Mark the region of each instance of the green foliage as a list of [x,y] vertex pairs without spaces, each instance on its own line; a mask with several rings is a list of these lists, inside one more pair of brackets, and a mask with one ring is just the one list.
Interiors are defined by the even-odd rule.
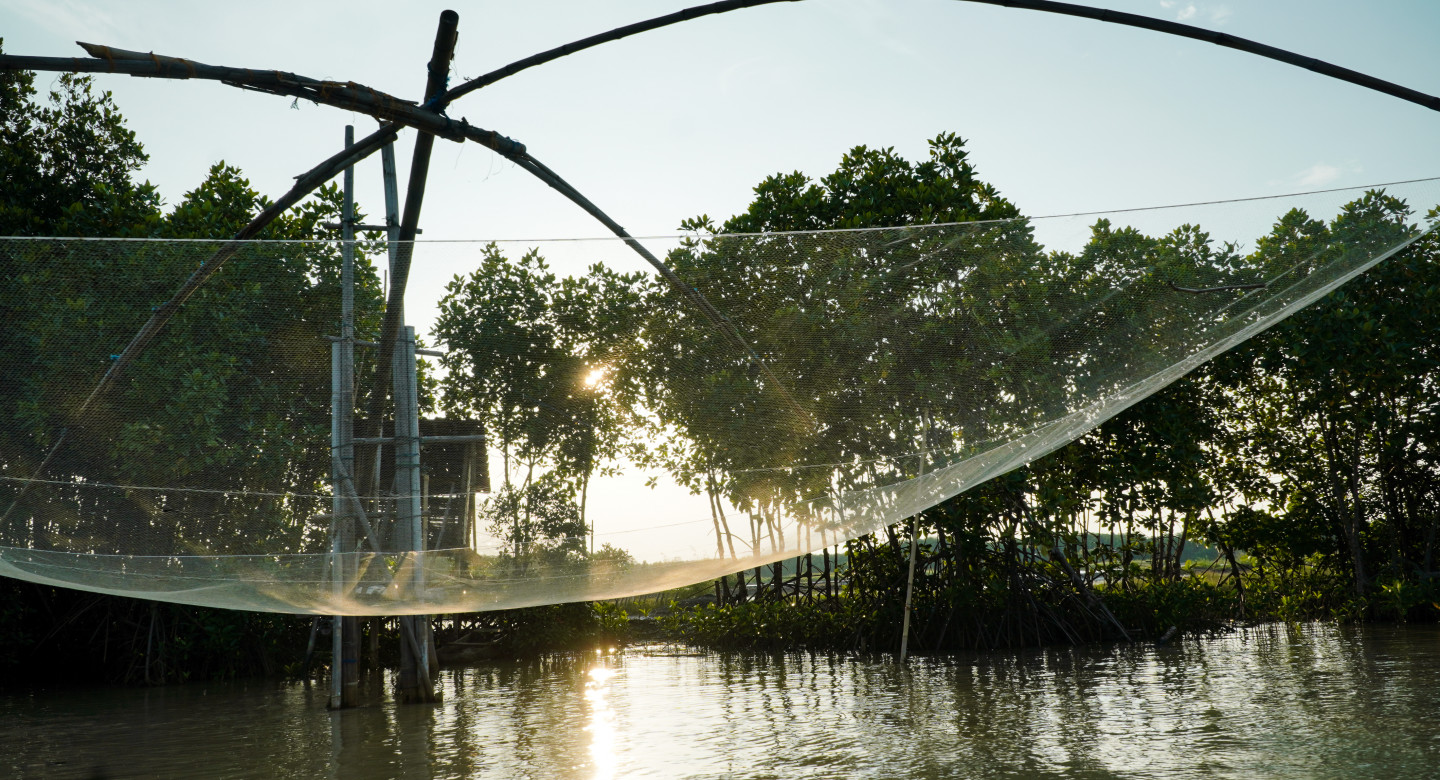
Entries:
[[[1016,407],[1045,405],[1054,386],[1012,382],[1009,389],[1026,388],[1005,400],[993,370],[1018,352],[1047,350],[1040,323],[1024,316],[1035,291],[1017,283],[1013,268],[1039,266],[1045,259],[1022,221],[900,238],[882,248],[856,252],[849,234],[737,240],[702,235],[974,221],[1018,216],[1018,211],[975,175],[960,138],[946,133],[932,140],[929,159],[915,165],[889,151],[857,147],[844,157],[837,172],[813,182],[802,174],[776,175],[759,184],[752,207],[718,227],[704,215],[681,224],[698,234],[666,257],[678,277],[698,290],[765,354],[785,357],[766,365],[780,381],[760,380],[762,357],[726,343],[675,287],[655,282],[646,289],[646,363],[637,367],[646,405],[670,439],[647,453],[649,463],[665,467],[678,482],[728,502],[750,515],[750,535],[720,532],[716,543],[727,551],[778,531],[779,508],[891,476],[896,464],[880,463],[881,476],[855,471],[837,476],[820,469],[782,475],[775,469],[795,462],[836,463],[873,460],[877,453],[912,452],[921,434],[915,412],[928,408],[935,414],[935,431],[960,431],[979,440],[1001,432],[987,428],[994,418],[1018,419]],[[968,278],[944,260],[958,241],[989,261]],[[964,304],[976,290],[1005,289],[1017,296],[1014,305],[983,311]],[[957,398],[953,388],[993,395],[993,405],[975,404]],[[716,526],[729,525],[717,509]]]
[[[14,423],[0,427],[0,470],[28,475],[62,429],[70,435],[45,477],[190,487],[213,491],[253,489],[315,493],[329,469],[328,358],[321,336],[338,332],[340,252],[331,244],[249,246],[234,257],[196,294],[82,422],[72,413],[146,319],[218,245],[110,244],[51,241],[8,243],[0,259],[1,361],[11,372],[0,386],[0,406]],[[227,239],[267,204],[239,171],[220,162],[167,213],[153,187],[131,179],[148,157],[107,94],[95,92],[90,77],[62,75],[44,103],[35,101],[34,74],[7,71],[0,80],[0,235]],[[164,605],[54,589],[5,580],[0,612],[0,663],[12,671],[35,670],[47,678],[157,683],[262,674],[298,667],[309,619]],[[69,544],[98,552],[241,553],[283,545],[298,551],[320,543],[302,532],[305,507],[270,497],[201,492],[67,491],[35,489],[22,516],[38,515],[40,523],[0,528],[0,545]],[[331,184],[272,224],[261,237],[281,240],[327,237],[319,223],[340,217],[341,193]],[[380,281],[369,259],[380,247],[362,242],[357,265],[357,326],[362,338],[378,329],[381,308]],[[0,486],[0,503],[10,505],[15,485]]]
[[[1407,580],[1435,569],[1435,545],[1440,519],[1434,455],[1439,408],[1434,401],[1440,328],[1440,240],[1432,233],[1331,295],[1253,341],[1224,360],[1242,383],[1215,446],[1227,461],[1217,480],[1239,494],[1244,505],[1261,504],[1268,510],[1233,510],[1216,526],[1216,537],[1249,550],[1262,561],[1285,568],[1317,554],[1349,573],[1351,594],[1369,595],[1376,577]],[[1297,211],[1284,216],[1256,252],[1284,261],[1345,251],[1362,252],[1414,233],[1407,204],[1373,191],[1349,205],[1328,225]]]
[[630,552],[606,542],[602,543],[601,547],[589,556],[590,563],[593,569],[606,570],[624,570],[635,564],[635,559]]
[[[63,429],[70,440],[45,474],[56,481],[83,474],[86,481],[224,490],[317,492],[329,470],[328,356],[322,336],[338,332],[341,260],[338,246],[319,243],[248,245],[190,299],[83,421],[73,419],[74,411],[144,322],[218,246],[200,243],[101,245],[83,242],[10,242],[4,250],[0,310],[8,327],[0,335],[0,360],[15,371],[0,389],[0,408],[13,411],[18,424],[0,428],[0,467],[28,473]],[[0,132],[13,142],[3,153],[7,194],[23,198],[0,208],[0,231],[24,234],[218,239],[232,236],[267,204],[239,171],[220,162],[166,214],[149,186],[131,186],[129,177],[146,157],[106,94],[94,95],[89,79],[61,76],[49,107],[29,102],[31,76],[12,72],[0,79],[7,110]],[[310,508],[269,498],[208,493],[90,493],[60,499],[36,489],[27,500],[44,522],[0,529],[0,543],[19,545],[78,539],[96,552],[241,553],[275,548],[312,549],[322,541],[305,534],[303,516]],[[311,239],[325,236],[321,222],[338,219],[342,194],[331,184],[266,229],[263,238]],[[378,247],[362,243],[357,264],[357,326],[362,338],[378,329],[382,303],[379,277],[366,256]]]
[[92,77],[73,74],[58,75],[44,105],[35,103],[34,73],[8,72],[0,75],[0,182],[0,235],[124,236],[149,235],[159,215],[159,196],[152,184],[135,184],[131,177],[149,159],[132,131],[126,128],[109,92],[94,93]]
[[850,647],[859,629],[865,626],[867,615],[862,614],[858,604],[842,600],[828,603],[821,607],[775,601],[718,606],[704,605],[688,610],[677,609],[657,617],[662,629],[678,640],[698,645],[726,649],[777,649]]
[[558,278],[535,250],[512,261],[493,244],[485,248],[480,265],[469,276],[456,276],[448,285],[434,332],[449,348],[444,364],[448,371],[442,386],[447,412],[480,419],[498,444],[502,455],[502,485],[486,510],[487,518],[518,560],[541,548],[550,556],[584,555],[585,500],[590,479],[595,473],[610,473],[627,440],[642,425],[633,408],[633,392],[620,366],[634,350],[639,324],[638,275],[622,275],[596,264],[585,276]]
[[1162,637],[1171,625],[1187,633],[1212,630],[1226,626],[1233,620],[1237,610],[1237,593],[1234,588],[1216,584],[1203,577],[1191,577],[1173,581],[1147,583],[1137,588],[1105,592],[1106,602],[1122,623],[1128,627],[1141,629],[1143,637]]
[[573,501],[568,486],[552,478],[543,478],[520,487],[510,484],[503,485],[480,510],[480,520],[488,525],[491,533],[506,543],[510,557],[522,570],[533,563],[552,567],[577,562],[584,556],[586,529],[580,517],[579,508]]
[[[1119,415],[1067,447],[922,513],[915,611],[916,632],[929,647],[990,646],[1118,635],[1116,623],[1154,637],[1173,624],[1190,630],[1220,626],[1230,619],[1431,618],[1440,496],[1436,489],[1435,349],[1440,340],[1440,241],[1433,233],[1296,316]],[[874,324],[842,321],[859,296],[885,296],[890,289],[853,290],[786,279],[789,268],[825,278],[824,260],[772,260],[696,240],[670,256],[674,266],[764,344],[783,343],[795,387],[827,431],[856,421],[848,440],[915,441],[914,411],[927,409],[939,430],[1004,435],[990,419],[956,410],[921,388],[984,387],[985,377],[926,362],[920,354],[975,355],[972,344],[930,339],[929,322],[954,337],[985,332],[939,307],[898,323],[906,337],[886,340]],[[1239,269],[1250,268],[1276,285],[1347,254],[1368,257],[1415,234],[1408,205],[1374,191],[1347,205],[1328,224],[1297,210],[1283,216],[1248,256],[1189,224],[1157,238],[1099,220],[1080,255],[1041,254],[1008,236],[990,251],[1054,271],[1031,289],[1005,291],[1018,310],[1044,303],[1054,314],[1059,296],[1138,283],[1133,268],[1156,280],[1195,288],[1246,282]],[[786,416],[758,400],[746,408],[722,405],[750,380],[742,355],[712,362],[712,379],[690,396],[665,394],[661,414],[687,441],[670,445],[668,465],[681,480],[759,511],[823,489],[754,475],[758,468],[803,452],[802,460],[844,463],[853,452],[812,453],[788,440]],[[846,595],[836,606],[777,602],[681,613],[670,620],[679,635],[714,645],[786,646],[787,632],[825,646],[892,646],[901,614],[909,534],[899,525],[882,540],[868,537],[851,544]],[[767,178],[750,209],[723,229],[751,231],[907,223],[919,210],[876,211],[884,192],[906,205],[918,166],[862,149],[847,157],[836,174],[815,185],[799,174]],[[1045,378],[1010,375],[1007,386],[1025,389],[983,406],[1020,420],[1077,389],[1047,387]],[[844,386],[837,376],[861,383],[903,414],[882,415],[828,401],[826,386]],[[1023,321],[1007,314],[1006,326],[1040,363],[1074,359]],[[682,360],[653,366],[658,378],[705,362],[679,345],[695,339],[676,326],[648,331]],[[1156,330],[1178,327],[1184,319],[1157,309],[1133,312],[1134,322]],[[823,625],[825,609],[849,615],[848,629],[807,633],[807,619]],[[776,306],[749,292],[764,285],[805,292]],[[1219,548],[1204,569],[1185,563],[1198,539]],[[835,301],[839,315],[809,316],[808,300]],[[975,213],[946,200],[931,214],[965,215]],[[1112,314],[1099,306],[1083,314],[1101,328]],[[887,342],[886,354],[866,354],[860,345]],[[963,193],[974,172],[963,171],[952,190]],[[1083,268],[1101,276],[1082,279],[1069,269]],[[714,230],[703,217],[685,227]],[[1089,361],[1104,365],[1103,345]]]
[[[770,176],[755,188],[756,197],[746,212],[727,221],[719,233],[750,233],[872,227],[1007,219],[1019,216],[1019,210],[1001,196],[993,186],[979,180],[964,147],[964,140],[954,133],[941,133],[930,142],[929,158],[917,165],[895,154],[893,148],[873,149],[859,145],[845,155],[836,171],[815,182],[800,172]],[[683,229],[704,229],[710,225],[708,217],[702,216],[682,224]]]

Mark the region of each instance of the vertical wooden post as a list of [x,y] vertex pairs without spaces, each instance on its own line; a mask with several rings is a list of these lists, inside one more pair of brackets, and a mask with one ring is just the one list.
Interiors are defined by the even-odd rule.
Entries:
[[[831,559],[829,547],[824,547],[822,551],[823,577],[824,579],[825,597],[828,599],[833,597]],[[822,542],[825,541],[822,537]]]
[[[919,543],[918,536],[918,521],[919,513],[911,516],[910,531],[911,538],[910,544],[907,582],[902,627],[902,633],[899,659],[902,664],[908,659],[908,636],[911,620],[913,585]],[[922,445],[918,479],[924,476],[928,463],[929,419],[928,411],[922,414]]]
[[[341,401],[338,418],[341,468],[346,475],[353,475],[355,461],[353,440],[354,378],[354,278],[355,244],[354,165],[346,167],[343,177],[342,252],[342,296],[340,358],[340,379]],[[342,706],[353,707],[359,705],[359,681],[360,627],[358,617],[350,616],[342,620],[343,683]],[[341,517],[342,540],[348,543],[347,553],[357,549],[353,511],[346,501],[346,512]],[[346,149],[354,145],[354,127],[347,125],[345,129]]]
[[[341,519],[346,508],[343,493],[345,488],[340,471],[340,451],[341,443],[338,420],[341,403],[341,357],[342,341],[331,343],[332,359],[332,494],[331,535],[330,539],[332,591],[337,601],[343,600],[345,588],[345,574],[342,555],[341,528]],[[342,639],[343,633],[343,616],[336,615],[332,617],[331,636],[331,687],[329,706],[333,710],[343,707],[343,681],[344,651]]]
[[462,511],[463,515],[461,537],[463,544],[474,549],[475,545],[473,522],[474,518],[474,492],[475,450],[477,446],[484,446],[471,443],[466,443],[464,452],[463,470],[464,474],[463,483],[464,496]]
[[[347,580],[343,556],[356,550],[350,503],[344,496],[344,476],[353,474],[355,463],[353,441],[354,375],[354,170],[351,164],[344,169],[344,198],[341,218],[342,238],[341,308],[340,339],[332,344],[332,548],[336,595],[343,598]],[[330,704],[332,708],[357,706],[359,685],[357,661],[359,650],[359,626],[357,618],[338,616],[334,619],[332,639],[332,688]],[[345,142],[347,150],[354,145],[354,127],[345,126]]]
[[[411,591],[417,601],[423,599],[425,587],[424,566],[425,538],[422,508],[415,332],[413,326],[404,326],[394,354],[393,370],[395,409],[395,479],[397,532],[403,545],[409,550],[412,563]],[[435,701],[435,696],[430,677],[430,655],[431,633],[429,616],[401,616],[403,638],[401,671],[397,689],[397,699],[403,703]]]
[[400,237],[398,190],[394,143],[384,145],[381,150],[386,214],[385,221],[387,236],[388,260],[390,275],[394,275]]
[[814,568],[813,553],[807,553],[804,558],[805,560],[806,578],[806,603],[813,603],[814,575]]
[[[403,303],[425,189],[434,137],[421,131],[417,136],[410,172],[406,200],[397,235],[393,227],[396,200],[393,152],[386,148],[383,159],[386,181],[387,229],[390,246],[390,286],[379,341],[375,391],[372,397],[371,413],[377,428],[383,423],[385,404],[385,384],[395,381],[397,473],[397,493],[408,488],[402,484],[400,449],[403,445],[400,425],[414,425],[409,434],[413,439],[414,468],[410,499],[397,499],[397,532],[409,531],[416,568],[416,597],[423,597],[423,536],[418,504],[418,463],[419,451],[418,410],[415,401],[415,365],[413,328],[407,329],[405,338],[399,338],[404,319]],[[431,635],[428,617],[401,617],[402,664],[396,699],[402,702],[428,702],[436,699],[430,680]],[[441,13],[428,69],[423,108],[438,113],[445,109],[443,97],[458,34],[458,14],[450,9]],[[401,412],[401,373],[407,377],[410,413]],[[398,518],[409,511],[414,523],[406,530]],[[401,361],[399,353],[408,346],[409,358]]]
[[[413,251],[428,175],[428,169],[435,136],[419,131],[416,139],[409,176],[405,203],[400,223],[399,245],[392,259],[389,292],[379,340],[377,374],[377,389],[371,413],[378,419],[383,417],[384,385],[390,381],[389,373],[400,329],[404,322],[403,305]],[[428,72],[422,107],[438,113],[444,109],[443,97],[458,34],[458,15],[453,9],[441,12]]]

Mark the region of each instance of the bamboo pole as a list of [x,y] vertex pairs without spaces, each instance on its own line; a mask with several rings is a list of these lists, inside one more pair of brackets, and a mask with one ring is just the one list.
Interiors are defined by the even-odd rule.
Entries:
[[[457,142],[471,140],[495,149],[522,150],[524,146],[497,133],[470,125],[466,120],[452,120],[436,112],[355,82],[323,81],[281,71],[214,66],[183,59],[150,53],[134,52],[93,44],[81,43],[95,58],[48,57],[0,54],[0,70],[11,70],[112,73],[141,77],[211,80],[238,88],[295,98],[368,115],[385,122],[409,127]],[[368,137],[357,145],[365,146]]]
[[463,481],[464,498],[462,510],[463,516],[461,538],[463,545],[474,551],[477,545],[474,536],[474,522],[475,494],[474,475],[476,467],[476,445],[468,442],[464,447],[463,470],[464,474]]
[[1408,101],[1440,112],[1440,98],[1313,58],[1247,39],[1191,25],[1141,15],[1050,0],[961,0],[972,2],[1071,16],[1163,33],[1205,42],[1274,60]]
[[[425,539],[423,514],[421,508],[420,438],[418,420],[418,392],[416,370],[414,326],[404,326],[393,360],[394,393],[396,402],[395,425],[395,489],[397,496],[397,528],[413,560],[411,588],[415,601],[423,601],[425,589],[424,566]],[[403,703],[435,701],[435,697],[430,675],[430,624],[428,615],[401,616],[402,625],[409,624],[406,643],[402,646],[402,666],[397,688],[397,699]]]
[[[340,454],[344,442],[340,432],[342,397],[342,341],[331,342],[332,372],[332,504],[330,537],[332,594],[337,603],[344,599],[345,587],[345,576],[340,528],[346,505],[344,477]],[[333,710],[344,708],[344,648],[343,644],[344,616],[336,613],[331,620],[331,689],[328,707]]]
[[[908,636],[910,627],[913,595],[913,586],[919,542],[918,535],[918,524],[919,512],[911,516],[910,529],[910,544],[906,592],[902,622],[902,633],[899,657],[900,663],[905,663],[908,656]],[[922,414],[922,431],[921,456],[918,479],[923,479],[928,463],[928,445],[930,433],[929,411]]]
[[[334,455],[339,459],[342,475],[352,474],[354,469],[353,420],[354,398],[354,260],[355,250],[354,165],[346,167],[343,178],[342,251],[341,340],[335,344],[339,354],[338,379],[339,396],[334,415],[337,450]],[[360,644],[358,617],[348,616],[340,621],[342,640],[341,676],[342,680],[342,707],[353,707],[359,705],[359,676],[358,663]],[[351,552],[357,548],[353,512],[342,509],[335,515],[342,551]],[[354,146],[354,126],[346,125],[345,140],[347,148]],[[342,508],[349,504],[337,489],[336,496]]]
[[[376,376],[370,401],[370,419],[377,437],[385,416],[386,387],[393,382],[395,406],[397,517],[397,529],[416,558],[414,587],[417,598],[423,598],[423,522],[420,516],[418,403],[415,375],[415,344],[413,328],[404,326],[404,297],[427,180],[435,134],[421,131],[416,141],[398,237],[392,235],[390,288],[378,343]],[[396,697],[403,702],[428,702],[436,700],[430,677],[430,624],[428,616],[407,616],[399,619],[403,636],[401,672]],[[441,12],[428,70],[422,110],[438,114],[458,34],[458,14],[451,9]],[[392,222],[393,158],[386,169],[387,225]]]
[[[400,238],[398,189],[394,145],[392,141],[381,148],[385,206],[385,220],[387,239],[388,273],[387,278],[393,278]],[[369,473],[372,487],[372,494],[379,495],[383,457],[383,427],[384,419],[382,414],[372,422],[371,432],[374,445],[371,462],[362,474]],[[375,347],[379,345],[374,342],[356,342]],[[374,393],[383,395],[383,388],[377,388]]]
[[[390,383],[389,373],[398,335],[404,321],[403,308],[414,244],[428,179],[428,171],[435,135],[423,130],[416,137],[397,245],[393,250],[389,293],[379,338],[376,381],[370,406],[371,420],[383,420],[384,390]],[[442,98],[458,34],[458,14],[450,9],[441,13],[428,70],[423,109],[437,113],[442,109],[437,102]]]
[[[214,66],[174,57],[81,43],[94,58],[79,58],[0,55],[0,70],[19,70],[118,73],[141,77],[214,80],[240,88],[309,100],[413,127],[453,140],[470,137],[465,124],[423,110],[420,106],[358,83],[319,80],[281,71]],[[1140,15],[1049,0],[963,0],[973,2],[1077,17],[1188,38],[1275,60],[1439,111],[1440,98],[1324,61],[1240,37],[1177,22]],[[733,0],[692,8],[588,37],[520,60],[460,85],[441,96],[440,108],[459,97],[521,71],[594,46],[699,17],[785,0]],[[493,133],[492,144],[515,143]]]
[[381,149],[385,205],[386,210],[385,221],[387,241],[388,267],[393,275],[400,236],[398,196],[398,179],[396,169],[394,145],[390,142]]
[[442,106],[469,93],[525,70],[595,46],[629,37],[644,32],[710,15],[780,2],[793,2],[797,0],[727,0],[689,8],[674,13],[614,29],[610,31],[585,38],[513,62],[499,69],[469,80],[445,93]]

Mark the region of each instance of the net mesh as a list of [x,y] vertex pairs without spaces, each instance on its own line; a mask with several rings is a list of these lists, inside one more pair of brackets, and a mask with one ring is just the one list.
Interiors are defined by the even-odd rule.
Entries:
[[[354,441],[335,439],[337,335],[342,333],[340,242],[244,243],[105,392],[83,402],[149,315],[224,244],[199,241],[1,239],[0,346],[0,575],[105,593],[240,609],[323,614],[408,614],[487,610],[652,593],[809,552],[879,530],[1059,448],[1209,359],[1291,314],[1427,234],[1434,180],[1386,188],[1112,214],[846,231],[645,239],[689,289],[664,282],[617,241],[417,243],[406,317],[438,352],[419,361],[419,492],[395,478],[418,450],[412,433],[397,439],[392,421],[373,431],[375,340],[382,314],[385,243],[356,243]],[[718,320],[695,307],[696,292],[719,312]]]

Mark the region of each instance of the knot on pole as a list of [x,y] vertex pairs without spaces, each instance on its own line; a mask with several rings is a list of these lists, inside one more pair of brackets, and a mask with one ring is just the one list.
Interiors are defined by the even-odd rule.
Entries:
[[494,131],[477,128],[469,125],[467,120],[463,116],[460,121],[463,136],[494,150],[507,157],[523,157],[528,150],[524,144]]
[[[445,74],[441,77],[441,82],[440,86],[427,100],[421,108],[443,115],[444,110],[448,103],[445,99],[447,94],[450,81],[449,70],[447,66]],[[427,64],[427,69],[433,74],[434,63]]]

